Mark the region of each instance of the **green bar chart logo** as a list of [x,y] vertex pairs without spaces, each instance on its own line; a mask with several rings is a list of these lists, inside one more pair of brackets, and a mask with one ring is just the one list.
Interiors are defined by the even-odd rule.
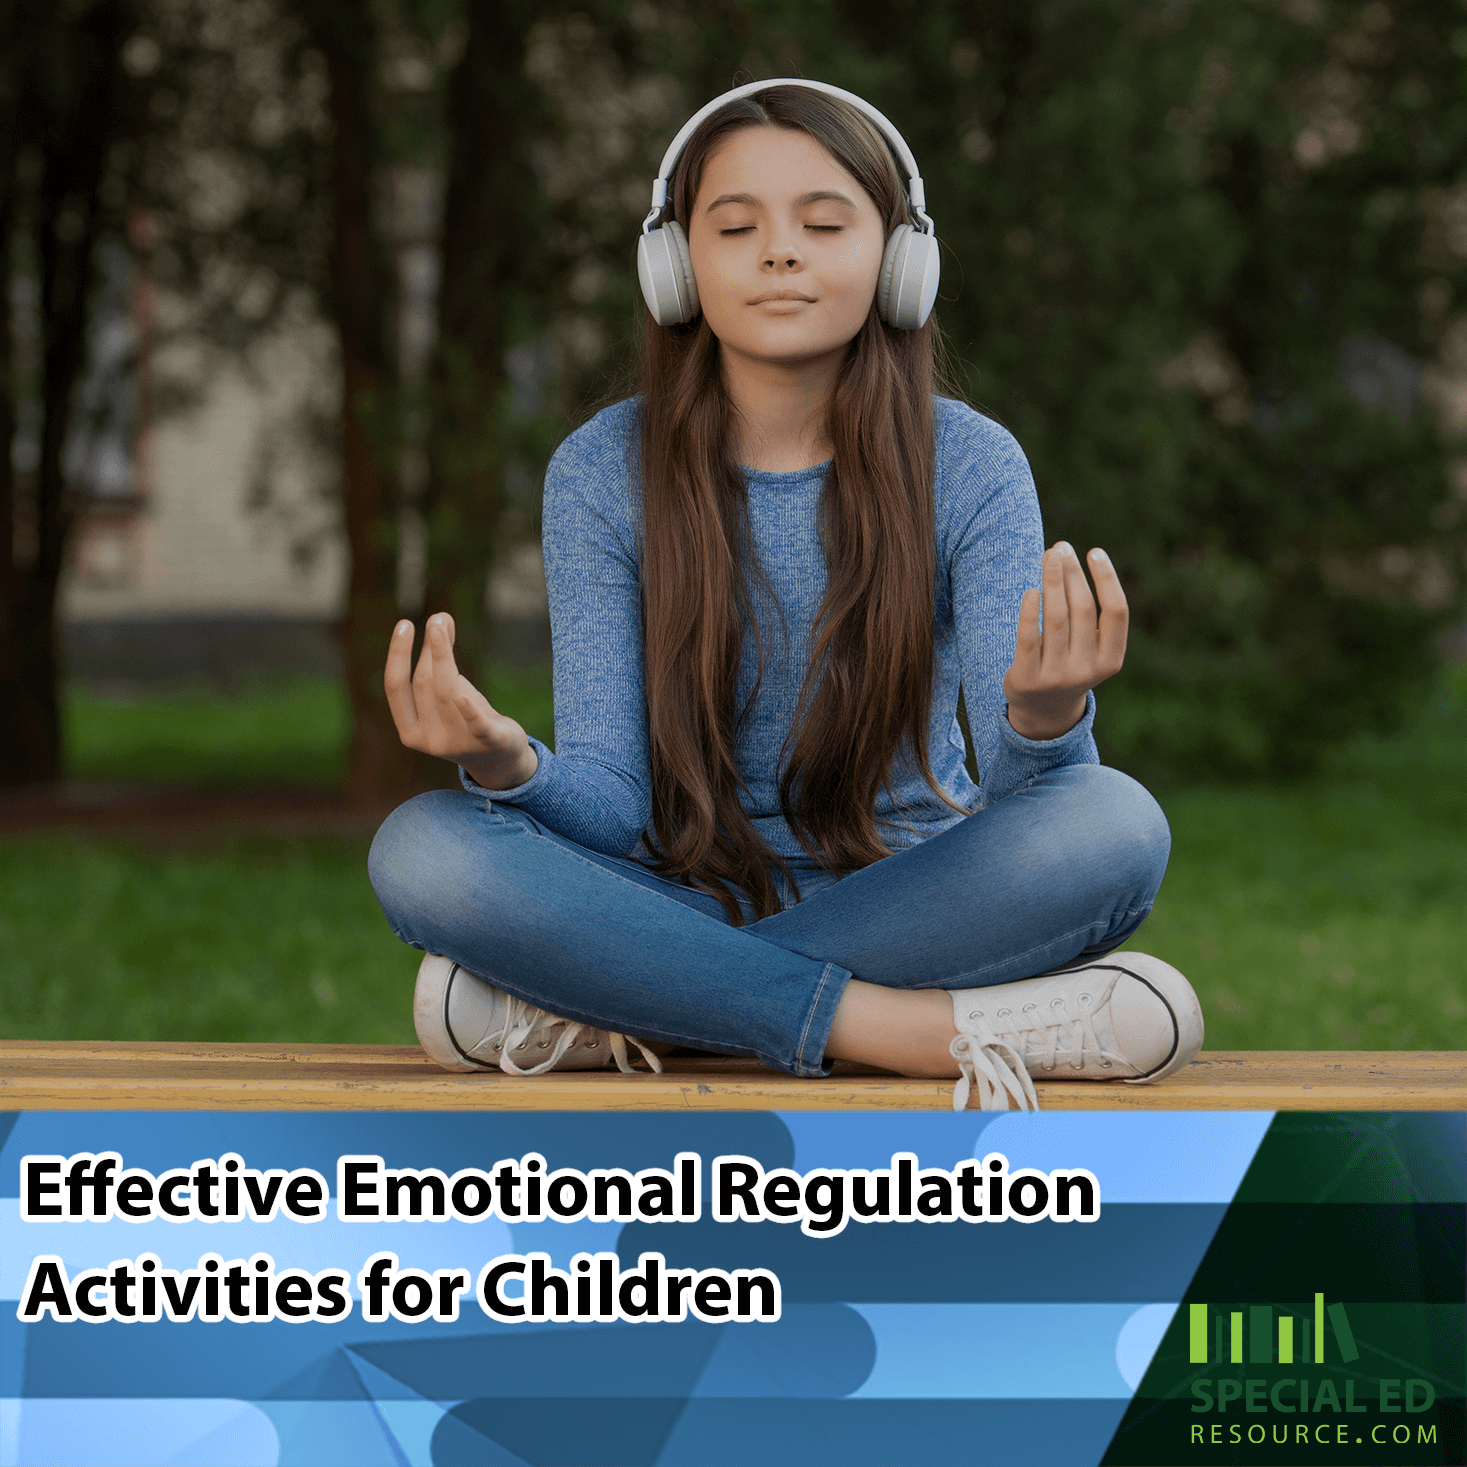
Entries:
[[[1315,1293],[1312,1311],[1286,1312],[1266,1303],[1246,1306],[1247,1364],[1325,1363],[1326,1315],[1342,1363],[1357,1361],[1359,1354],[1343,1303],[1325,1304],[1323,1293]],[[1194,1302],[1189,1307],[1189,1359],[1192,1364],[1244,1363],[1245,1310]]]

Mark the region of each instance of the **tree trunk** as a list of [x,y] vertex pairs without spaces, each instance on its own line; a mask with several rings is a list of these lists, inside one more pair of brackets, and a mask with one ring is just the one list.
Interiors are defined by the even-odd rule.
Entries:
[[448,109],[449,151],[436,348],[431,370],[432,411],[423,510],[427,541],[424,615],[447,609],[456,619],[458,665],[471,679],[479,674],[486,642],[485,582],[494,557],[502,495],[505,358],[514,297],[544,271],[547,252],[537,233],[541,193],[523,146],[539,104],[524,71],[527,32],[533,20],[546,12],[525,3],[467,0],[467,44],[451,82]]
[[342,373],[340,424],[344,524],[350,559],[347,605],[339,630],[352,718],[348,790],[360,803],[371,804],[404,796],[415,788],[412,756],[401,746],[382,691],[382,667],[397,612],[396,587],[398,497],[393,457],[398,409],[390,319],[394,292],[390,261],[375,217],[374,192],[382,147],[374,93],[381,54],[370,8],[343,0],[304,0],[300,11],[327,64],[333,132],[331,159],[333,234],[330,248],[328,305],[339,336]]
[[17,636],[20,582],[15,532],[16,501],[13,447],[17,425],[15,399],[16,379],[10,301],[19,194],[17,175],[17,129],[21,112],[20,79],[26,73],[24,48],[15,0],[0,0],[0,47],[10,59],[10,65],[0,70],[0,289],[4,294],[0,301],[0,783],[22,783],[17,774],[26,767],[21,752],[21,706]]
[[[136,25],[128,0],[99,0],[78,14],[58,16],[40,0],[27,0],[10,8],[12,75],[19,92],[7,150],[4,279],[7,297],[19,219],[23,217],[32,239],[40,290],[40,435],[33,499],[34,547],[14,544],[15,488],[9,460],[15,420],[10,373],[0,423],[6,463],[0,483],[0,512],[8,510],[3,538],[4,613],[0,695],[0,785],[54,782],[62,769],[56,594],[75,511],[68,500],[63,458],[77,385],[86,365],[95,248],[100,228],[101,186],[112,148],[123,130],[126,82],[120,64],[121,47]],[[28,200],[18,166],[27,152],[34,158],[37,181]],[[5,366],[13,366],[8,320],[3,343]]]

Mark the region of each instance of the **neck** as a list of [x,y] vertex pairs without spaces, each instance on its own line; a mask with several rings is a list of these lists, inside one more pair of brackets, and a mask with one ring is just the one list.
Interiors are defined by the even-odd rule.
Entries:
[[740,463],[749,468],[773,472],[794,471],[821,463],[832,457],[832,448],[827,431],[827,417],[836,379],[849,347],[799,362],[774,362],[746,356],[720,345],[720,360],[724,384],[734,409]]

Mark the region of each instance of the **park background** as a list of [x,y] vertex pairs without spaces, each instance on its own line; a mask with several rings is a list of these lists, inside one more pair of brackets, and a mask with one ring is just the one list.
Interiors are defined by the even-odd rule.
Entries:
[[1000,0],[607,0],[0,0],[0,440],[0,1035],[11,1038],[411,1042],[412,954],[392,939],[365,879],[370,831],[397,799],[453,777],[399,749],[380,693],[380,658],[395,617],[453,610],[463,656],[497,705],[549,741],[553,718],[537,517],[543,464],[563,434],[624,389],[638,314],[633,245],[662,149],[706,99],[750,79],[801,74],[851,88],[888,113],[915,149],[944,251],[939,317],[963,392],[1014,431],[1033,463],[1049,535],[1109,548],[1132,597],[1134,629],[1125,673],[1100,691],[1101,756],[1149,782],[1173,823],[1174,863],[1140,944],[1188,972],[1203,999],[1210,1048],[1467,1048],[1467,559],[1467,8],[1458,0]]

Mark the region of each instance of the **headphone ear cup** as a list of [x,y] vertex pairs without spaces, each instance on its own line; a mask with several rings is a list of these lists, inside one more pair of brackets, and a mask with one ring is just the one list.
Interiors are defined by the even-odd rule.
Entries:
[[677,221],[672,220],[661,227],[639,237],[637,263],[639,281],[647,307],[658,325],[669,326],[693,320],[699,313],[700,305],[685,232]]
[[688,242],[683,226],[677,220],[670,220],[664,227],[671,235],[674,255],[679,268],[682,297],[686,305],[682,321],[692,321],[700,314],[701,306],[697,285],[693,270]]
[[880,315],[887,324],[899,329],[918,329],[925,324],[934,303],[940,278],[940,255],[936,237],[915,230],[911,225],[903,223],[894,230],[888,241],[878,282],[877,303]]

